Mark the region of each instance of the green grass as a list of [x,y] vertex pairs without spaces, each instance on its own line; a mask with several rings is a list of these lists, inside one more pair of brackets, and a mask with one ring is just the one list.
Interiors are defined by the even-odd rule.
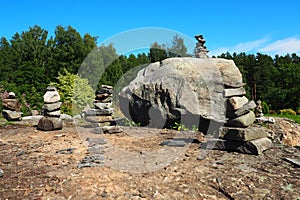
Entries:
[[287,118],[293,120],[299,124],[300,124],[300,115],[289,115],[275,114],[265,114],[265,116],[272,117],[276,117]]

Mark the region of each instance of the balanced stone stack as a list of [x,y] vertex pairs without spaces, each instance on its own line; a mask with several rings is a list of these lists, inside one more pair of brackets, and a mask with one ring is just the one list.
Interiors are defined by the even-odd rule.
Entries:
[[203,37],[203,35],[199,35],[194,37],[196,38],[198,42],[196,44],[196,50],[195,57],[198,58],[208,58],[207,53],[210,51],[208,51],[206,46],[204,46],[204,45],[206,41]]
[[112,116],[113,114],[114,109],[112,107],[112,101],[113,87],[111,86],[106,85],[102,85],[99,91],[97,92],[96,97],[94,104],[94,108],[92,109],[83,111],[83,115],[86,121],[90,122],[94,124],[97,124],[99,127],[110,126],[113,121],[114,121]]
[[14,92],[9,92],[7,98],[3,99],[3,105],[4,109],[2,112],[2,114],[7,121],[18,121],[22,120],[22,116],[23,114],[24,113],[20,112],[21,104],[20,105],[18,98],[17,100]]
[[44,117],[41,118],[38,123],[37,127],[39,130],[50,131],[55,130],[62,129],[63,125],[63,122],[61,118],[60,120],[60,108],[62,103],[60,101],[60,96],[56,88],[52,86],[50,86],[46,88],[46,92],[44,95],[44,108],[43,113]]
[[224,95],[226,98],[226,116],[228,119],[224,127],[221,127],[219,131],[219,139],[210,139],[207,144],[207,148],[242,152],[243,153],[253,154],[257,155],[262,153],[265,150],[272,147],[272,142],[268,139],[265,131],[260,127],[251,126],[256,119],[253,111],[256,107],[255,101],[249,101],[244,95],[246,94],[245,90],[242,86],[235,88],[228,88],[224,89]]

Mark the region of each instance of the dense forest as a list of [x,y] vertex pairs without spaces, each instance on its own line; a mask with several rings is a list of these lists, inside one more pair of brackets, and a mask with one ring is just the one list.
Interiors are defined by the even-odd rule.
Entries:
[[[62,81],[63,77],[75,77],[71,75],[79,74],[83,78],[88,78],[94,89],[102,84],[114,85],[130,70],[142,65],[162,60],[169,57],[188,56],[194,56],[187,54],[187,49],[182,38],[177,35],[174,36],[170,46],[168,47],[164,44],[153,43],[148,53],[124,55],[118,55],[112,44],[105,46],[97,46],[97,37],[86,34],[82,36],[75,29],[70,26],[66,27],[58,26],[56,27],[54,36],[49,36],[48,31],[38,26],[34,26],[21,33],[15,33],[9,40],[3,36],[0,40],[0,92],[2,99],[6,91],[14,91],[22,104],[22,111],[26,113],[31,109],[40,109],[43,103],[43,96],[46,87],[50,84],[69,83],[68,79]],[[272,110],[277,110],[285,108],[291,108],[294,110],[299,110],[300,104],[300,58],[296,54],[276,55],[273,59],[271,56],[259,53],[255,54],[237,53],[225,53],[217,57],[229,59],[233,59],[243,76],[244,81],[247,85],[246,87],[248,99],[261,100],[267,103]],[[100,69],[99,73],[94,73],[96,69]],[[96,75],[101,74],[101,79]],[[85,71],[79,71],[84,67]]]

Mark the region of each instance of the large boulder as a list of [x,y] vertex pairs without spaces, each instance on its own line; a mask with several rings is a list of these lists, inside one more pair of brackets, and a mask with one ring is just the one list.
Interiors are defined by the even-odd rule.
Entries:
[[197,125],[201,128],[201,123],[209,124],[211,120],[220,123],[225,123],[225,101],[224,88],[238,88],[243,86],[242,75],[232,60],[211,58],[207,59],[191,58],[170,58],[162,61],[150,64],[138,72],[135,79],[119,93],[120,107],[125,116],[142,125],[150,125],[156,127],[168,127],[178,121],[186,125]]

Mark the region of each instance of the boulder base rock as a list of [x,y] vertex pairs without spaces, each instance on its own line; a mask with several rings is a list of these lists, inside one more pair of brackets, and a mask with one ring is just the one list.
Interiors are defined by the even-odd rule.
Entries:
[[[242,75],[232,60],[210,58],[206,59],[190,58],[170,58],[156,63],[152,63],[137,73],[137,77],[126,87],[119,93],[120,105],[122,111],[125,116],[133,121],[142,125],[153,124],[155,127],[155,121],[167,127],[179,121],[184,124],[184,121],[190,121],[188,116],[195,116],[223,123],[226,122],[224,102],[225,104],[224,91],[224,85],[234,87],[242,85]],[[187,116],[184,120],[182,116]]]
[[4,110],[3,109],[2,114],[7,121],[21,121],[22,119],[22,117],[23,113],[21,112],[14,111],[8,110]]
[[63,128],[63,120],[59,118],[47,117],[42,117],[39,121],[37,127],[38,130],[49,131],[58,130]]

